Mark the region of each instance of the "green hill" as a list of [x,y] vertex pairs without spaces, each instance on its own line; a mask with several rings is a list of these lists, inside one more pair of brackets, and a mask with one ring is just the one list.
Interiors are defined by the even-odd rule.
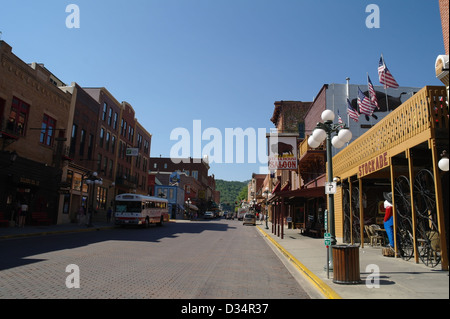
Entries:
[[230,211],[234,211],[234,205],[241,191],[248,186],[248,181],[244,182],[234,181],[228,181],[217,179],[216,182],[216,190],[220,192],[220,199],[221,203],[224,207],[224,210]]

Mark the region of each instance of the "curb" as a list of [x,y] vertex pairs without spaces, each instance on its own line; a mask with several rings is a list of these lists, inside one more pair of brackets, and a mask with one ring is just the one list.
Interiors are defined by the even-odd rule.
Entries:
[[82,228],[78,229],[62,230],[47,231],[31,233],[17,234],[6,235],[0,236],[0,239],[25,238],[27,237],[44,236],[58,234],[68,233],[81,232],[98,231],[102,230],[111,229],[114,227],[112,226],[105,226],[103,227]]
[[313,283],[324,296],[329,299],[342,299],[342,297],[338,294],[319,278],[308,269],[299,261],[287,251],[258,226],[256,226],[262,235],[266,238],[284,254],[293,264],[309,281]]
[[[111,225],[113,226],[99,226],[97,227],[95,226],[87,228],[83,228],[62,230],[55,230],[49,231],[35,232],[19,234],[4,235],[0,235],[0,239],[24,238],[28,237],[43,236],[57,234],[69,233],[82,232],[99,231],[104,230],[113,229],[117,226],[115,225]],[[177,221],[176,220],[170,219],[167,223],[173,222]]]

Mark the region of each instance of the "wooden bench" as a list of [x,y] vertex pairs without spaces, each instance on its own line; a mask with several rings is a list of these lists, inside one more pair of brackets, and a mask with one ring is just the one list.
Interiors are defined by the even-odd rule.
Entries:
[[9,220],[6,219],[4,213],[2,212],[0,212],[0,227],[9,227]]
[[312,235],[317,238],[321,238],[324,237],[325,231],[323,228],[311,228],[313,229],[308,229],[308,233],[314,234]]
[[47,216],[49,215],[45,212],[32,212],[31,214],[32,224],[35,225],[45,224],[49,225],[52,223],[52,219]]

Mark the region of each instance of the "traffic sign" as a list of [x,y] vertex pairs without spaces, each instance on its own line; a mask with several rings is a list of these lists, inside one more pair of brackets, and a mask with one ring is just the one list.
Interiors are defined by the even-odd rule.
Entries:
[[326,182],[325,185],[325,194],[336,194],[337,184],[336,182]]
[[326,233],[324,234],[325,246],[330,246],[331,244],[331,233]]

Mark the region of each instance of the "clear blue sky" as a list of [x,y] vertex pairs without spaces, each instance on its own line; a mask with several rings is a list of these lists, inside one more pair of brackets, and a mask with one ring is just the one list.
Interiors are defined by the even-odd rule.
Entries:
[[[225,128],[272,128],[271,118],[275,101],[284,100],[312,101],[324,83],[344,83],[347,76],[353,84],[365,84],[367,71],[375,85],[379,85],[377,77],[378,61],[382,52],[390,70],[400,85],[418,87],[441,84],[434,76],[434,63],[437,56],[445,53],[437,0],[341,0],[132,0],[124,1],[108,0],[44,0],[0,0],[0,28],[2,39],[11,45],[15,54],[27,63],[36,62],[42,63],[65,83],[75,82],[85,87],[106,87],[118,100],[132,103],[138,119],[153,136],[151,156],[169,156],[175,141],[170,140],[171,131],[179,126],[193,133],[193,120],[202,120],[202,129],[217,128],[225,136]],[[252,173],[259,173],[260,162],[253,164],[212,164],[210,172],[220,179],[241,181],[250,179]],[[80,7],[80,29],[67,29],[65,7],[74,3]],[[366,6],[374,3],[380,8],[380,28],[366,28]],[[202,148],[209,142],[203,140]]]

